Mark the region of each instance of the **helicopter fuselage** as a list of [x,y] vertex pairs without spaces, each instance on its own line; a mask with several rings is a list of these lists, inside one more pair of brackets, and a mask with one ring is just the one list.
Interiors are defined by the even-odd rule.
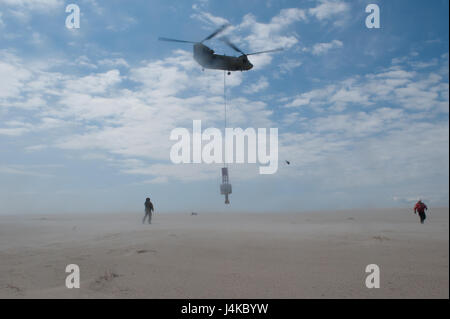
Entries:
[[213,50],[203,44],[204,42],[212,39],[225,30],[231,24],[224,24],[208,36],[199,42],[175,39],[171,38],[161,37],[157,38],[162,41],[193,44],[193,54],[194,60],[204,68],[228,71],[229,75],[231,71],[247,71],[253,69],[253,64],[248,60],[248,56],[252,55],[282,51],[282,48],[249,53],[247,53],[241,50],[235,45],[225,36],[220,38],[223,42],[237,52],[241,54],[239,57],[215,54]]
[[215,54],[213,50],[201,43],[196,43],[193,47],[193,56],[196,62],[200,64],[203,68],[210,69],[215,69],[227,71],[247,71],[253,68],[253,65],[248,60],[247,56],[243,55],[237,57],[222,55]]

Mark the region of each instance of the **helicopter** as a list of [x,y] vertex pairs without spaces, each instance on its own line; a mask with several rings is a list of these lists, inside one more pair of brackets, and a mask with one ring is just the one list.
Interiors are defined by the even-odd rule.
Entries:
[[242,54],[239,57],[215,54],[214,50],[203,44],[204,42],[212,39],[229,27],[229,24],[225,24],[220,27],[211,34],[199,42],[180,40],[162,37],[159,37],[158,40],[163,41],[193,44],[193,56],[195,61],[205,69],[212,69],[228,71],[229,76],[231,71],[247,71],[253,69],[253,64],[248,60],[248,56],[266,53],[282,51],[282,48],[257,52],[246,54],[235,45],[226,37],[218,38],[223,42],[237,52]]

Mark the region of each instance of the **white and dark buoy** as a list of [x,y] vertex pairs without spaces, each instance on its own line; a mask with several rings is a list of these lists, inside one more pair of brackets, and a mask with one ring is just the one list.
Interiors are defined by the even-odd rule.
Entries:
[[230,183],[229,182],[228,169],[229,168],[225,167],[223,168],[222,169],[222,183],[220,186],[221,195],[225,195],[225,204],[230,204],[229,199],[229,194],[233,193],[232,192],[232,187]]

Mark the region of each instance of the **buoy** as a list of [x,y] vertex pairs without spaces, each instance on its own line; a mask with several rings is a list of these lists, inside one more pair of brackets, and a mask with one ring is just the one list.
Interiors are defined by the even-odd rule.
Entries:
[[233,193],[232,192],[232,187],[229,183],[228,169],[229,168],[225,167],[223,168],[222,169],[222,183],[220,186],[221,195],[225,195],[225,204],[229,204],[229,194]]

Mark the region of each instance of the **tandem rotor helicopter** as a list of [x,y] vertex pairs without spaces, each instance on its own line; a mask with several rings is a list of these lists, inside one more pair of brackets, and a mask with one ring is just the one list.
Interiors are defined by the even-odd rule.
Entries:
[[186,43],[193,44],[193,54],[194,60],[198,63],[205,69],[214,69],[228,71],[229,76],[231,71],[247,71],[253,68],[253,64],[248,60],[247,56],[280,51],[284,50],[281,48],[257,52],[246,54],[235,45],[226,37],[218,38],[237,52],[241,53],[242,55],[238,57],[214,54],[214,51],[202,43],[215,37],[231,25],[229,24],[225,24],[201,41],[199,42],[180,40],[162,37],[159,37],[158,40],[163,41]]

